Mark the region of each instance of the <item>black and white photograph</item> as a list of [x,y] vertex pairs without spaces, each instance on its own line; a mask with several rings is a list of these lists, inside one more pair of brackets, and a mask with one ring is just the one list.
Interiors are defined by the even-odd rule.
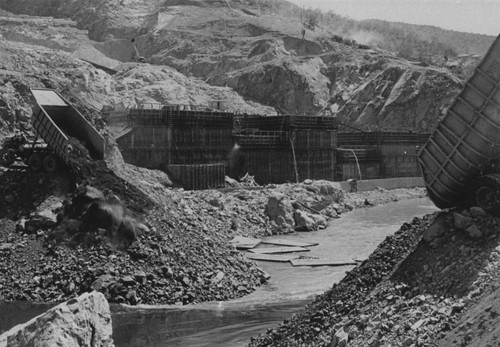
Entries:
[[0,347],[500,347],[500,0],[0,0]]

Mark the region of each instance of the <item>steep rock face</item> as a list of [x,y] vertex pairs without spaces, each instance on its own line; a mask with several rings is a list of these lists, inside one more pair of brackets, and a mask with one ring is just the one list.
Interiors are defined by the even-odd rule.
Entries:
[[111,316],[108,302],[102,293],[93,292],[83,294],[77,298],[72,299],[53,308],[43,314],[0,335],[0,347],[46,346],[56,346],[75,347],[79,346],[102,347],[113,347]]
[[414,129],[421,131],[431,131],[435,125],[436,121],[442,117],[462,86],[461,82],[451,74],[442,70],[388,63],[372,77],[368,78],[352,95],[340,109],[337,115],[344,122],[356,127],[374,130],[379,129],[401,129],[405,130]]
[[312,58],[304,61],[284,60],[266,64],[258,67],[252,67],[227,74],[211,81],[215,84],[225,83],[243,96],[255,100],[261,100],[285,112],[295,114],[304,114],[317,113],[324,105],[328,97],[327,78],[319,72],[324,66],[320,58]]

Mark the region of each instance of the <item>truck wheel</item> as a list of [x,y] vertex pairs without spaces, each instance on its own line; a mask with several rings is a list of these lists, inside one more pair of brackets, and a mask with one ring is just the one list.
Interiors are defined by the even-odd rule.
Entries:
[[41,153],[32,153],[28,160],[28,165],[31,170],[35,172],[37,172],[41,170],[43,163],[43,158]]
[[475,195],[475,203],[484,210],[488,213],[495,215],[500,214],[500,176],[495,174],[483,176],[476,180],[474,187]]
[[0,152],[0,164],[4,166],[9,166],[13,164],[15,160],[16,157],[15,152],[13,149],[2,149]]
[[57,157],[56,157],[52,154],[47,154],[43,160],[43,170],[47,173],[53,173],[57,171],[59,166],[59,162]]
[[500,206],[499,202],[500,202],[497,192],[489,186],[484,186],[479,188],[476,192],[476,202],[478,206],[482,208],[485,212],[491,213],[497,210]]

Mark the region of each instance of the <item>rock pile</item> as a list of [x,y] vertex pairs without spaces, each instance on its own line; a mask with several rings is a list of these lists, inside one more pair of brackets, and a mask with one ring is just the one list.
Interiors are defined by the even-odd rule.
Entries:
[[[338,284],[290,320],[253,341],[251,346],[297,346],[301,345],[330,346],[490,346],[496,345],[494,331],[493,326],[498,323],[498,315],[492,303],[493,298],[498,296],[497,281],[500,275],[500,236],[498,227],[500,219],[486,214],[481,208],[474,207],[468,210],[437,213],[404,225],[395,235],[386,239],[368,259],[352,271]],[[488,295],[489,304],[483,302],[482,298]],[[471,312],[462,318],[469,307]]]
[[[255,264],[245,258],[228,242],[236,236],[264,236],[292,231],[295,226],[292,214],[299,213],[312,217],[317,225],[324,225],[325,221],[353,208],[357,202],[351,205],[335,183],[321,181],[263,187],[235,188],[219,191],[186,191],[165,187],[163,176],[154,171],[142,170],[140,176],[131,166],[123,165],[119,173],[128,180],[118,177],[110,170],[100,164],[92,170],[92,176],[78,183],[80,187],[70,197],[70,202],[62,203],[46,190],[61,178],[40,174],[34,175],[36,183],[42,178],[48,181],[44,186],[30,185],[31,193],[42,201],[24,200],[26,210],[14,220],[24,216],[24,223],[1,219],[0,252],[0,298],[4,300],[59,301],[93,289],[103,292],[109,301],[133,304],[184,304],[203,301],[224,300],[248,294],[269,278]],[[139,232],[124,244],[111,242],[119,219],[128,214],[137,219]],[[291,206],[285,219],[289,224],[284,228],[277,225],[265,212],[267,203],[276,196],[282,196]],[[42,214],[46,216],[61,210],[58,226],[51,233],[50,228],[34,223],[35,216]],[[103,209],[102,203],[110,204],[113,194],[121,201],[123,210]],[[358,193],[359,207],[369,194]],[[9,177],[11,171],[6,171],[0,178]],[[387,195],[386,202],[399,197]],[[86,242],[70,242],[85,238]],[[99,220],[110,223],[95,224]],[[41,207],[33,212],[34,205]]]

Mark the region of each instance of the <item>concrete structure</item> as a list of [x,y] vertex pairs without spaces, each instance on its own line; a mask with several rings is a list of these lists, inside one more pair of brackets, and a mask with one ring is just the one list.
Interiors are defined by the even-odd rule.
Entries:
[[[162,170],[168,173],[173,181],[188,189],[218,188],[224,186],[225,164],[233,144],[232,136],[233,120],[233,114],[204,107],[196,107],[189,105],[170,105],[150,104],[138,109],[133,109],[116,112],[111,110],[106,111],[105,116],[126,162],[143,167]],[[197,179],[200,174],[203,178]]]
[[420,169],[417,158],[417,154],[428,139],[429,134],[421,134],[409,132],[354,132],[350,133],[339,133],[338,138],[338,159],[336,169],[336,180],[340,181],[352,178],[360,179],[360,170],[362,179],[373,179],[395,177],[415,177],[421,175]]
[[246,172],[254,175],[257,182],[262,184],[269,183],[298,182],[307,178],[318,179],[334,180],[335,163],[337,136],[337,123],[334,117],[320,117],[280,116],[270,117],[245,115],[247,116],[235,116],[233,135],[237,148],[230,161],[230,174],[234,177],[242,176]]
[[392,177],[410,177],[421,176],[417,160],[417,152],[427,139],[429,135],[406,132],[360,132],[338,133],[338,123],[334,116],[293,116],[285,115],[275,116],[243,115],[225,112],[205,106],[150,104],[138,109],[119,111],[107,110],[105,116],[126,161],[139,166],[166,171],[174,181],[189,189],[217,188],[224,185],[224,173],[236,179],[248,173],[260,184],[302,181],[307,178],[342,181],[352,178],[373,179]]
[[[372,190],[377,188],[390,189],[404,188],[423,187],[425,186],[424,182],[422,177],[402,177],[400,178],[374,179],[375,180],[361,180],[356,182],[357,191],[367,191]],[[350,192],[352,187],[351,182],[344,181],[340,182],[341,189],[345,191]]]

